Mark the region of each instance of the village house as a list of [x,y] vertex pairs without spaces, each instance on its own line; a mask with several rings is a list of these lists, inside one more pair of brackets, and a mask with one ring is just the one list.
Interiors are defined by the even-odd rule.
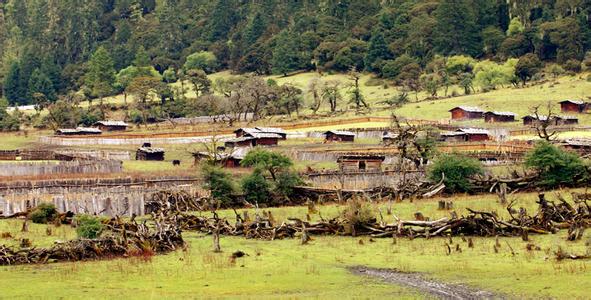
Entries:
[[515,120],[516,114],[511,112],[510,112],[489,111],[484,113],[484,118],[485,122],[489,123],[504,122],[514,122]]
[[248,132],[244,131],[239,134],[242,136],[232,139],[225,142],[225,147],[231,148],[238,147],[245,147],[252,146],[250,147],[259,146],[274,146],[278,145],[278,141],[283,138],[281,135],[273,133],[265,133],[256,131],[252,131]]
[[382,164],[385,159],[385,155],[361,154],[352,154],[341,156],[337,159],[338,166],[339,164],[339,169],[343,172],[382,172]]
[[399,134],[392,133],[388,132],[384,132],[384,134],[382,137],[382,143],[385,145],[391,145],[395,143],[397,138],[398,138]]
[[234,131],[236,138],[242,137],[250,133],[255,133],[260,132],[258,129],[254,128],[240,128]]
[[100,129],[96,128],[79,127],[75,129],[58,129],[56,132],[57,135],[99,135],[103,133]]
[[451,113],[451,119],[454,120],[481,119],[483,116],[484,111],[477,107],[463,106],[459,106],[454,108],[448,111]]
[[355,134],[355,133],[347,131],[343,131],[331,130],[323,133],[324,136],[325,134],[325,142],[354,142]]
[[578,124],[578,118],[574,116],[570,116],[563,115],[559,116],[556,116],[555,119],[555,124],[558,125],[574,125]]
[[579,100],[564,100],[560,102],[561,110],[563,112],[567,112],[582,113],[588,110],[589,106],[589,104]]
[[463,128],[452,132],[444,132],[440,134],[440,139],[445,142],[476,142],[485,141],[490,140],[489,131],[484,129],[470,128]]
[[287,132],[281,128],[265,127],[255,127],[259,132],[263,133],[267,133],[276,134],[280,136],[281,136],[280,140],[286,140],[287,138]]
[[582,139],[578,138],[580,139],[567,139],[562,143],[561,144],[564,148],[568,149],[573,150],[581,154],[587,154],[591,153],[591,139]]
[[126,123],[122,121],[99,121],[94,124],[94,128],[95,127],[103,131],[124,131],[130,126]]
[[149,161],[163,161],[164,159],[165,153],[164,149],[160,148],[153,148],[150,143],[144,143],[143,147],[138,148],[136,152],[136,160]]
[[548,120],[548,116],[541,115],[537,116],[533,115],[529,115],[522,117],[523,121],[523,125],[531,126],[535,126],[539,124],[540,122],[544,122]]
[[227,148],[244,147],[248,147],[255,146],[255,139],[252,137],[247,137],[244,136],[236,138],[225,141],[224,146]]
[[[217,153],[215,160],[214,160],[216,164],[220,165],[226,168],[231,168],[240,167],[240,163],[244,158],[248,152],[253,148],[250,147],[236,147],[238,148],[233,148],[231,153],[221,152],[223,153]],[[194,163],[197,164],[202,161],[208,159],[212,159],[214,154],[208,152],[200,151],[192,154],[194,158]]]

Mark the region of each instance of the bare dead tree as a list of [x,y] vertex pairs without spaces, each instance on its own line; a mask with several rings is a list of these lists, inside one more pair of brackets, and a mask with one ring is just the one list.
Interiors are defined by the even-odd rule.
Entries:
[[533,121],[534,127],[538,136],[546,141],[550,141],[556,139],[557,132],[549,128],[553,125],[556,125],[558,115],[554,114],[552,108],[552,104],[548,103],[545,111],[548,114],[544,115],[541,114],[541,106],[539,105],[532,107],[532,116],[536,118]]

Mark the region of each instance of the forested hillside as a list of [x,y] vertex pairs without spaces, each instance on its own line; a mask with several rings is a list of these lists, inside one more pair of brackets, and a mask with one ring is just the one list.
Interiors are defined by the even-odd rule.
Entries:
[[[566,70],[578,71],[591,45],[591,0],[320,0],[316,1],[276,0],[102,0],[93,1],[72,0],[0,0],[0,80],[4,97],[11,103],[25,104],[34,102],[37,96],[52,102],[69,91],[84,90],[89,97],[99,97],[123,91],[124,86],[115,84],[115,73],[138,75],[138,68],[165,81],[174,81],[180,73],[196,69],[207,72],[230,69],[237,73],[284,74],[301,69],[344,72],[352,68],[372,72],[381,77],[407,83],[410,88],[417,84],[419,74],[429,75],[422,87],[427,88],[430,80],[441,80],[437,60],[456,55],[501,62],[511,58],[527,57],[528,66],[539,67],[540,62],[556,62]],[[524,83],[531,74],[520,76]],[[458,74],[468,70],[456,70]]]

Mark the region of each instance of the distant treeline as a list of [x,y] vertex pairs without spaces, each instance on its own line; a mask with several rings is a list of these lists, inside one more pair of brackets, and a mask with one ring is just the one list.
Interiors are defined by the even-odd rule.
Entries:
[[12,104],[37,103],[40,97],[51,102],[68,91],[84,90],[89,96],[102,97],[106,90],[95,87],[98,80],[111,80],[107,78],[86,78],[98,74],[88,62],[100,46],[110,55],[114,73],[145,62],[136,62],[137,57],[147,57],[149,64],[167,80],[188,65],[210,72],[227,68],[239,73],[283,74],[302,69],[329,71],[365,70],[393,80],[402,72],[411,74],[423,71],[436,56],[446,57],[458,55],[501,61],[533,54],[542,62],[556,62],[569,70],[580,66],[591,46],[591,0],[303,0],[258,0],[250,1],[228,0],[107,0],[86,1],[77,0],[0,0],[0,81],[4,97]]

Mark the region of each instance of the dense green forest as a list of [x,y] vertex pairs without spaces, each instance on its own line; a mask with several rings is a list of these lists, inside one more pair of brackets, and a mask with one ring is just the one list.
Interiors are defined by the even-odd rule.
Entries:
[[[566,69],[577,71],[591,47],[591,0],[302,0],[100,0],[94,1],[72,0],[0,0],[0,80],[4,97],[12,104],[32,104],[38,96],[52,102],[69,91],[84,90],[89,96],[98,98],[122,91],[121,77],[152,75],[164,81],[176,80],[182,70],[186,74],[192,70],[208,72],[229,69],[237,73],[286,74],[298,70],[312,70],[342,72],[352,69],[368,71],[385,78],[406,80],[400,74],[436,73],[438,58],[462,55],[476,59],[503,62],[511,58],[520,58],[526,67],[538,67],[539,63],[554,62]],[[525,67],[525,74],[519,77],[525,81],[530,75]]]

